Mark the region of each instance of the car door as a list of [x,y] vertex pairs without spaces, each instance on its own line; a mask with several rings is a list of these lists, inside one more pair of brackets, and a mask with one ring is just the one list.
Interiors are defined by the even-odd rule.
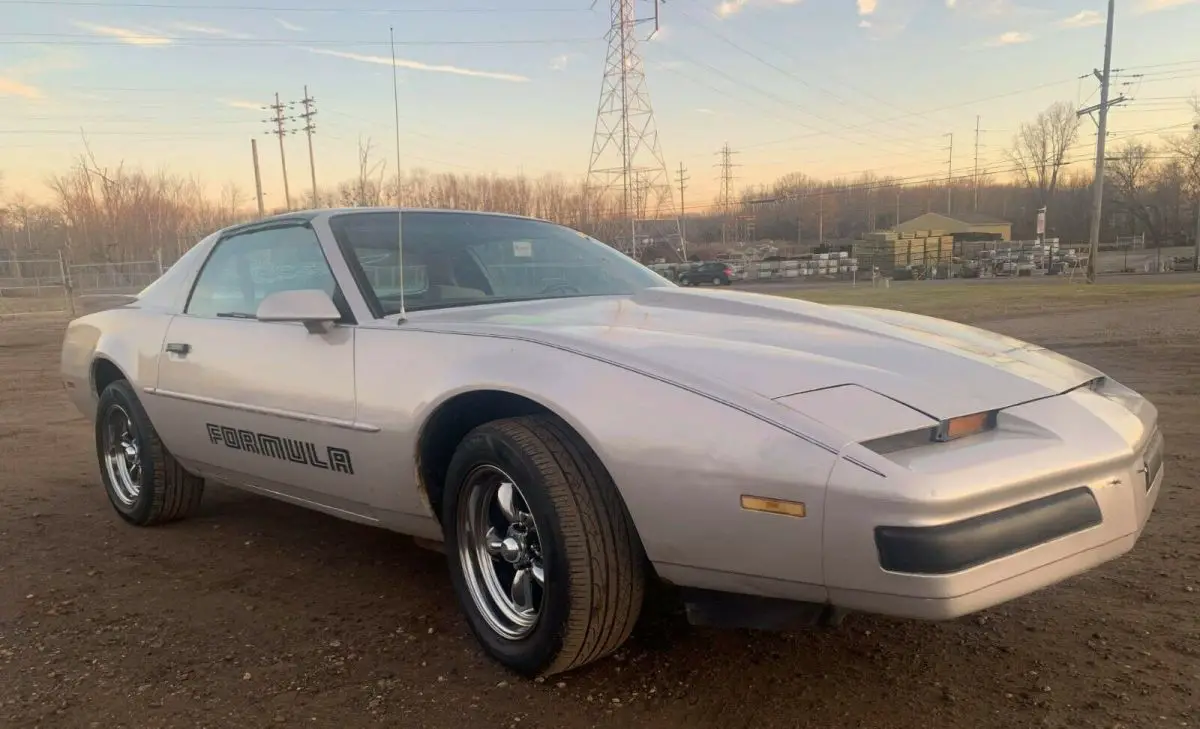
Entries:
[[[354,352],[355,326],[315,232],[306,223],[290,222],[240,232],[218,241],[198,275],[182,313],[172,318],[164,338],[156,393],[160,415],[155,422],[165,443],[183,462],[208,477],[341,512],[345,516],[369,518],[370,489],[357,475],[355,458],[375,430],[356,423]],[[254,316],[258,306],[271,292],[322,288],[338,303],[344,320],[324,333],[310,333],[302,323],[257,321]]]

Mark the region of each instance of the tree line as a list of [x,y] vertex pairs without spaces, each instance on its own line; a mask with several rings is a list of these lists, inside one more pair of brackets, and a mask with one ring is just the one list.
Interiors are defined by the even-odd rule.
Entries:
[[[856,238],[926,212],[975,212],[1012,221],[1014,238],[1033,238],[1038,209],[1047,208],[1047,234],[1073,243],[1087,241],[1091,208],[1094,151],[1070,102],[1057,102],[1020,126],[1007,149],[1005,164],[979,175],[957,174],[951,179],[911,179],[865,174],[852,179],[819,179],[796,171],[767,184],[745,187],[735,201],[707,203],[684,212],[689,251],[704,256],[738,242],[771,241],[783,246]],[[115,262],[148,259],[157,249],[170,259],[212,230],[258,217],[252,194],[229,182],[216,197],[205,194],[203,183],[191,176],[99,164],[86,147],[72,167],[47,179],[51,200],[37,205],[18,191],[6,194],[0,182],[0,257],[19,258],[64,251],[77,262]],[[369,139],[359,141],[357,175],[300,202],[303,207],[402,205],[511,213],[539,217],[575,227],[614,245],[628,240],[629,225],[621,199],[587,195],[583,183],[554,173],[538,177],[451,173],[412,169],[390,175],[386,161]],[[1145,233],[1147,247],[1191,244],[1200,208],[1200,102],[1194,102],[1197,124],[1182,134],[1147,139],[1114,135],[1108,149],[1102,239]],[[674,254],[670,246],[650,247],[649,256]],[[636,211],[652,211],[647,199],[633,200]]]

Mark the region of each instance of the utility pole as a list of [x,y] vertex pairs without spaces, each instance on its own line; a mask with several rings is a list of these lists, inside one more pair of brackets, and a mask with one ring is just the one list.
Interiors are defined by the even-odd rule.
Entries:
[[312,188],[312,208],[319,207],[313,148],[312,136],[315,130],[312,117],[317,113],[313,107],[315,100],[309,96],[306,84],[304,90],[304,97],[301,102],[305,111],[299,115],[305,122],[305,126],[301,129],[307,134],[308,148]]
[[1105,161],[1105,150],[1108,108],[1125,100],[1123,96],[1111,102],[1109,100],[1109,91],[1111,75],[1111,61],[1115,0],[1108,0],[1107,21],[1103,72],[1093,71],[1101,83],[1101,98],[1098,106],[1080,110],[1077,115],[1089,114],[1093,111],[1099,111],[1098,132],[1095,165],[1095,178],[1093,184],[1093,196],[1089,238],[1090,248],[1086,277],[1087,283],[1095,283],[1102,209]]
[[265,217],[265,212],[260,170],[257,146],[257,139],[251,138],[251,146],[254,174],[258,214],[260,218]]
[[952,185],[953,141],[953,132],[943,136],[949,136],[949,155],[948,164],[947,187],[947,214],[952,214]]
[[1193,260],[1194,264],[1194,271],[1200,272],[1200,191],[1198,191],[1196,201],[1196,225],[1195,248]]
[[823,245],[823,208],[824,192],[823,190],[819,198],[818,223],[818,245]]
[[721,159],[717,165],[721,171],[719,179],[720,183],[719,202],[723,214],[722,237],[722,245],[728,245],[728,231],[733,199],[733,168],[732,157],[734,153],[727,143],[717,152]]
[[901,188],[897,185],[896,196],[896,220],[894,228],[898,231],[898,227],[901,221],[900,215],[901,213]]
[[807,189],[798,196],[797,221],[797,247],[801,246],[802,242],[803,208],[803,202],[807,195]]
[[973,178],[974,190],[973,211],[978,213],[979,179],[979,157],[980,135],[980,116],[977,114],[976,122]]
[[286,165],[285,153],[283,139],[288,132],[285,128],[285,118],[283,114],[284,105],[280,102],[278,92],[275,95],[275,104],[269,106],[275,113],[274,119],[268,120],[274,124],[275,129],[267,134],[274,134],[278,137],[281,157],[281,163],[285,196],[286,209],[291,210],[291,200]]
[[680,211],[679,221],[681,250],[683,261],[687,262],[686,225],[686,214],[685,195],[686,184],[690,178],[686,176],[686,170],[683,163],[680,161],[679,171]]

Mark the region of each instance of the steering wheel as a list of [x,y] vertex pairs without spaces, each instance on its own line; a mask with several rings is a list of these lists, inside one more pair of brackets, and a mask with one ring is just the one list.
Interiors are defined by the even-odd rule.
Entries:
[[559,293],[568,293],[583,294],[582,290],[564,281],[556,281],[546,285],[538,294],[543,295]]

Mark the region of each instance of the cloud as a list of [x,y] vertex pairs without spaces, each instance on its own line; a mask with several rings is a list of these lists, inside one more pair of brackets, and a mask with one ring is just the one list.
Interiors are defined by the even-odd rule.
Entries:
[[552,70],[559,71],[566,69],[569,63],[570,58],[570,54],[561,54],[551,59],[550,63],[550,67]]
[[[529,78],[521,75],[499,72],[484,71],[448,65],[433,65],[411,60],[396,58],[395,66],[412,70],[451,74],[513,82],[528,82]],[[393,60],[388,56],[371,55],[316,48],[307,48],[308,52],[362,62],[390,66]]]
[[234,108],[258,111],[262,111],[263,104],[254,102],[234,99],[218,99],[217,101],[227,106]]
[[168,45],[172,43],[170,39],[151,29],[136,30],[106,25],[98,25],[82,22],[73,22],[78,27],[89,30],[96,34],[114,37],[126,44],[144,46],[157,46]]
[[280,18],[275,18],[276,21],[283,29],[294,32],[303,32],[307,29],[304,27]]
[[697,108],[693,110],[697,113],[708,115],[715,115],[716,113],[714,110],[706,108]]
[[[731,16],[739,12],[747,6],[752,0],[723,0],[716,8],[717,14],[723,18]],[[758,4],[793,5],[798,4],[804,0],[754,0],[752,1]]]
[[1046,16],[1054,14],[1056,11],[1042,7],[1023,4],[1017,0],[946,0],[946,6],[957,11],[972,14],[979,17],[994,19],[1005,18],[1011,20],[1023,18],[1030,22],[1035,22],[1043,23],[1047,22]]
[[717,6],[717,13],[722,17],[727,17],[738,12],[747,4],[748,0],[725,0]]
[[39,89],[11,78],[8,78],[0,76],[0,97],[9,96],[15,96],[30,99],[39,99],[43,96]]
[[874,14],[877,9],[877,0],[857,0],[857,7],[859,15],[865,16]]
[[228,30],[214,26],[189,22],[176,22],[171,24],[174,28],[185,32],[234,39],[248,39],[254,37],[247,34]]
[[1025,32],[1013,31],[1008,31],[986,42],[984,46],[991,47],[1000,47],[1025,43],[1030,42],[1034,37],[1030,34]]
[[1135,13],[1141,14],[1157,12],[1195,3],[1200,0],[1140,0],[1135,9]]
[[30,76],[34,76],[66,70],[74,70],[84,66],[72,50],[57,48],[42,48],[39,55],[2,68],[0,72],[10,77],[20,78]]
[[1061,20],[1059,24],[1063,27],[1068,28],[1083,28],[1103,24],[1105,23],[1105,18],[1101,13],[1091,10],[1084,10],[1070,17]]

